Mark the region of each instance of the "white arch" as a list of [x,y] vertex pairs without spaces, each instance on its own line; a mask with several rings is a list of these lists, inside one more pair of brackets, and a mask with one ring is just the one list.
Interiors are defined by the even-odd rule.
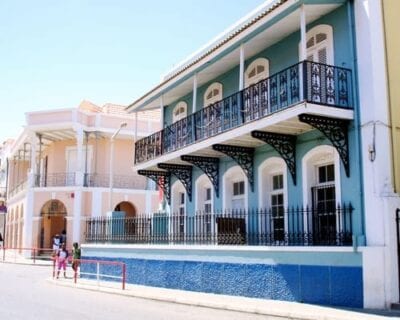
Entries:
[[197,178],[195,184],[195,210],[196,212],[203,211],[204,211],[205,193],[206,188],[211,188],[211,212],[213,211],[214,193],[214,189],[211,182],[206,174],[203,174]]
[[259,208],[268,208],[270,205],[270,201],[262,196],[268,195],[272,188],[272,183],[271,179],[273,174],[282,173],[283,177],[284,187],[284,203],[285,209],[288,205],[287,178],[287,166],[285,162],[282,158],[278,157],[271,157],[262,162],[258,169],[258,188],[259,192],[258,197]]
[[245,75],[245,86],[246,88],[253,84],[254,84],[262,80],[267,78],[269,75],[269,60],[265,58],[259,58],[250,63],[250,65],[246,68]]
[[181,101],[177,103],[173,110],[173,123],[182,119],[186,117],[187,115],[187,104],[185,101]]
[[184,194],[185,210],[186,213],[186,208],[187,202],[186,204],[187,198],[186,191],[182,183],[178,180],[176,181],[175,181],[171,187],[171,210],[170,214],[173,215],[177,214],[179,209],[180,201],[179,194],[182,193]]
[[[310,56],[317,56],[318,52],[326,48],[326,60],[324,63],[332,65],[334,64],[334,49],[333,34],[333,30],[332,26],[325,24],[321,24],[312,28],[307,32],[306,37],[306,41],[307,59],[308,61]],[[324,62],[319,59],[314,59],[315,62]],[[301,45],[299,43],[299,58],[300,56],[301,48],[300,50]]]
[[302,159],[302,176],[303,198],[303,205],[310,207],[312,204],[311,187],[317,183],[317,177],[316,166],[330,164],[330,163],[334,164],[335,172],[334,170],[335,178],[335,195],[336,203],[341,203],[341,192],[340,185],[341,187],[340,179],[341,181],[340,172],[340,159],[339,155],[337,151],[333,146],[327,145],[321,145],[314,148],[307,152]]
[[206,107],[218,101],[222,100],[223,94],[223,88],[222,84],[218,82],[215,82],[210,85],[209,85],[204,94],[203,100],[204,102],[204,107]]
[[244,209],[248,209],[248,183],[247,178],[244,173],[242,169],[237,165],[232,167],[225,172],[223,176],[223,186],[222,190],[223,190],[222,194],[224,195],[223,205],[223,209],[232,209],[233,191],[233,183],[241,181],[244,181]]

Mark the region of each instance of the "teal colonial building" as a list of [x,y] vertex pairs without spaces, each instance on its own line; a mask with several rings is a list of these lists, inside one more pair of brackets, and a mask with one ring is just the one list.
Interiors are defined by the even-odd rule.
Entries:
[[[114,238],[112,234],[107,241],[132,243],[131,247],[109,248],[99,245],[89,245],[86,252],[93,257],[108,257],[125,261],[132,273],[127,278],[133,283],[190,290],[353,307],[368,307],[374,284],[367,281],[364,255],[366,244],[363,190],[359,95],[357,85],[355,6],[353,1],[339,0],[282,0],[266,2],[169,72],[159,84],[128,107],[131,112],[160,108],[162,112],[162,130],[135,142],[135,170],[156,182],[164,196],[159,212],[124,221],[116,230],[120,230]],[[96,220],[87,229],[87,242],[96,241]]]

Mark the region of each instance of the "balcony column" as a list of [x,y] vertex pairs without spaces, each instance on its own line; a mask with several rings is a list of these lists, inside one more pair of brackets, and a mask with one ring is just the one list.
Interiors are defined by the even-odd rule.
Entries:
[[196,111],[197,99],[197,73],[195,73],[193,79],[193,96],[192,111],[193,115]]
[[35,179],[37,174],[36,155],[37,136],[31,133],[30,138],[31,151],[30,158],[30,165],[28,177],[28,187],[34,187],[35,185]]
[[239,71],[239,91],[243,90],[244,88],[244,59],[245,61],[244,54],[244,44],[241,44],[240,47],[240,54]]
[[164,104],[163,97],[161,94],[160,101],[160,124],[161,124],[160,128],[163,129],[164,127]]
[[83,170],[84,166],[83,147],[83,140],[84,132],[81,126],[76,129],[77,150],[77,165],[75,175],[75,183],[78,187],[83,185]]
[[[301,62],[306,60],[307,59],[306,36],[306,17],[305,6],[303,3],[300,8],[300,60]],[[299,83],[300,101],[302,101],[307,97],[304,97],[304,81],[303,72],[305,66],[300,64],[299,69]]]
[[[83,128],[80,126],[75,129],[76,133],[77,147],[77,165],[75,175],[75,181],[76,187],[74,191],[73,213],[72,224],[72,242],[80,242],[81,230],[81,223],[82,201],[82,188],[80,188],[83,184],[83,165],[84,167],[83,147],[84,133]],[[71,234],[70,232],[67,233]]]

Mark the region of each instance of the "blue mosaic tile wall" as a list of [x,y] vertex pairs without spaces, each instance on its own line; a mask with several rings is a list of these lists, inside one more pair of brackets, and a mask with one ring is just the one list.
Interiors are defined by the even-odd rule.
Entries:
[[[120,259],[112,258],[112,261],[120,261],[126,263],[127,282],[133,284],[211,293],[300,302],[325,305],[363,308],[363,294],[362,267],[293,265],[283,264],[272,265],[264,264],[244,264],[190,261],[155,260],[135,259]],[[100,273],[120,275],[121,267],[108,266],[103,268]],[[81,272],[95,272],[95,265],[81,265]],[[104,258],[90,257],[90,259],[109,260]]]

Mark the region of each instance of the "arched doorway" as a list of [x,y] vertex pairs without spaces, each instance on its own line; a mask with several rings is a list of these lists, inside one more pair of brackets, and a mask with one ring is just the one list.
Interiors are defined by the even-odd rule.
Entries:
[[127,201],[123,201],[116,205],[116,206],[114,209],[114,211],[123,212],[125,217],[135,217],[136,215],[136,211],[135,207],[131,203]]
[[64,229],[66,232],[66,219],[67,211],[65,205],[61,201],[57,200],[49,200],[42,206],[41,213],[42,222],[41,229],[40,248],[52,248],[52,240],[55,234],[61,234]]

